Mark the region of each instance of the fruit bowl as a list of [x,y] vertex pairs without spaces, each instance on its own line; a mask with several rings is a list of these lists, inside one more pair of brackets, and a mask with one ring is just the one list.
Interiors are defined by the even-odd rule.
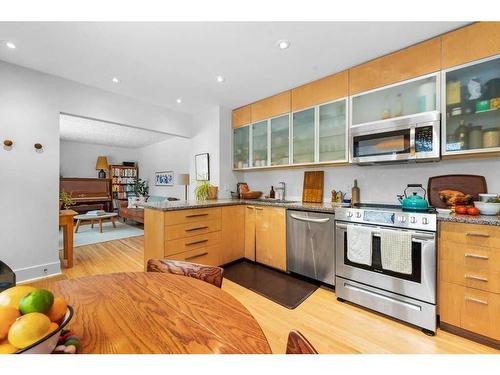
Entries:
[[475,201],[474,203],[475,207],[479,209],[480,213],[484,215],[497,215],[500,211],[500,203],[491,203],[487,202]]
[[73,316],[73,309],[69,304],[62,322],[57,329],[53,331],[43,338],[32,344],[16,352],[15,354],[48,354],[52,353],[56,346],[62,330],[69,323]]

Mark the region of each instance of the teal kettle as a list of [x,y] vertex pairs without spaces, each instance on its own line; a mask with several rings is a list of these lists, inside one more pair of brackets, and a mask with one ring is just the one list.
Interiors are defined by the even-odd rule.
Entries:
[[[421,184],[408,184],[404,191],[404,195],[398,195],[398,199],[402,206],[403,210],[420,211],[426,211],[429,209],[429,205],[426,199],[426,191]],[[407,190],[411,188],[417,188],[421,189],[425,193],[423,197],[417,194],[417,192],[413,192],[411,195],[407,195]]]

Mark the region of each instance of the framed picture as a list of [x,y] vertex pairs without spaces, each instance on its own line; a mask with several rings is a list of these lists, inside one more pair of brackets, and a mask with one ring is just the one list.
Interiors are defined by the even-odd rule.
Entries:
[[164,171],[162,172],[156,172],[155,175],[155,185],[158,186],[173,186],[174,184],[174,172],[172,171]]
[[204,154],[199,154],[195,155],[195,179],[198,181],[209,181],[210,179],[209,164],[209,154],[207,153],[202,153]]

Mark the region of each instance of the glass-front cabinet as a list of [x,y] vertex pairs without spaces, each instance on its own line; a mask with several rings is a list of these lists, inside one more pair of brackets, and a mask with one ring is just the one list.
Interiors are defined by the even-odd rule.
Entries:
[[267,120],[252,124],[252,167],[264,167],[268,165],[268,121]]
[[315,159],[315,107],[293,113],[292,118],[292,128],[293,140],[292,145],[293,155],[292,162],[293,164],[314,163]]
[[351,97],[352,109],[351,124],[353,126],[412,115],[438,110],[438,82],[439,76],[436,72],[432,74],[404,82],[365,92]]
[[270,143],[270,151],[271,159],[270,157],[271,166],[288,165],[289,163],[289,152],[290,144],[289,140],[290,125],[289,127],[290,119],[289,114],[274,118],[273,117],[270,121],[271,134],[270,135],[271,138]]
[[237,128],[233,129],[233,168],[238,169],[249,168],[250,152],[250,126],[244,126]]
[[500,55],[491,58],[453,68],[443,72],[443,100],[445,104],[443,114],[443,154],[448,155],[495,151],[500,151]]
[[346,109],[346,99],[342,99],[337,101],[319,106],[318,143],[318,162],[341,161],[345,161],[347,158],[347,149],[346,126],[347,122]]

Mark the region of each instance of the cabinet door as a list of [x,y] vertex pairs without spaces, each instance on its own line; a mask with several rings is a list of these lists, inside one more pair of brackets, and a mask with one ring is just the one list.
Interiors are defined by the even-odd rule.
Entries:
[[291,91],[287,91],[282,93],[263,99],[251,104],[251,118],[253,122],[256,122],[290,112],[291,108]]
[[232,113],[232,127],[235,128],[250,124],[251,122],[251,109],[250,105],[246,105],[248,106],[241,107],[233,110]]
[[268,120],[252,124],[252,167],[263,167],[268,165]]
[[345,161],[347,157],[346,154],[347,147],[346,130],[347,121],[346,112],[346,100],[342,98],[342,100],[319,106],[319,162],[334,161]]
[[280,270],[286,271],[286,220],[285,209],[281,208],[267,207],[255,207],[255,245],[256,261],[258,262]]
[[303,111],[293,113],[292,121],[293,141],[293,164],[310,163],[315,162],[315,108],[311,108]]
[[289,114],[283,116],[277,117],[270,120],[271,132],[271,165],[285,165],[289,164]]
[[481,152],[500,152],[500,56],[446,71],[444,75],[445,84],[444,95],[444,102],[446,106],[446,114],[443,118],[444,127],[443,154],[447,155],[476,153]]
[[245,206],[245,224],[244,247],[244,257],[250,260],[255,261],[255,234],[256,236],[255,229],[255,206]]
[[233,168],[240,169],[249,167],[249,151],[250,137],[249,126],[244,126],[233,130]]
[[232,206],[222,207],[221,222],[221,249],[220,256],[221,264],[226,264],[244,257],[245,255],[245,214],[246,210],[245,207],[240,205],[241,206]]

